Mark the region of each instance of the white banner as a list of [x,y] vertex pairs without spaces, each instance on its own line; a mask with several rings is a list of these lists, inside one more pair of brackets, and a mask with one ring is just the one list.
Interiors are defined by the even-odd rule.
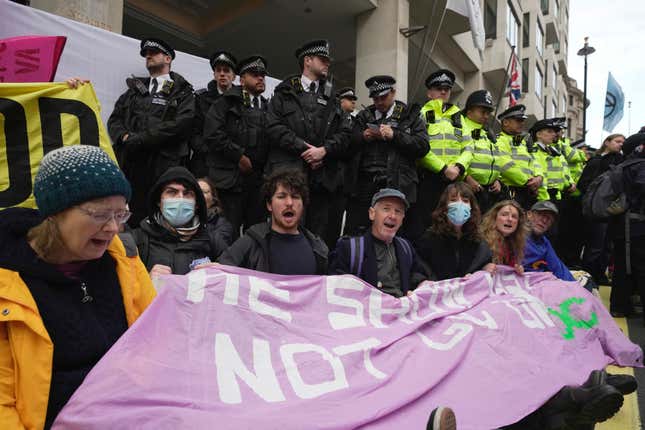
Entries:
[[[55,80],[60,81],[76,76],[91,79],[101,106],[101,116],[105,125],[117,99],[126,89],[125,79],[131,75],[140,76],[148,76],[144,59],[139,55],[140,41],[135,39],[35,9],[4,0],[0,0],[0,39],[18,36],[35,35],[67,36],[67,42],[61,58]],[[181,75],[197,89],[204,88],[213,77],[208,59],[177,51],[176,58],[172,64],[172,69]],[[266,96],[270,95],[280,81],[267,76],[267,87]]]

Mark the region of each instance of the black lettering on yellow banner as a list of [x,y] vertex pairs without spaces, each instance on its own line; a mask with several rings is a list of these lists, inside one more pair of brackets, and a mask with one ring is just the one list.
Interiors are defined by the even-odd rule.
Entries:
[[110,142],[102,123],[97,100],[93,88],[87,84],[77,89],[70,89],[64,84],[0,84],[0,209],[14,206],[35,207],[35,201],[32,194],[33,182],[43,156],[49,152],[65,145],[81,144],[99,146],[115,159]]

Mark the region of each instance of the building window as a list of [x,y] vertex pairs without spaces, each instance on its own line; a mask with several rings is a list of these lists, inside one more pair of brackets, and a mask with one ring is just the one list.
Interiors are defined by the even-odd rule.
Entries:
[[540,55],[541,57],[543,54],[543,44],[544,34],[539,22],[538,20],[536,23],[536,47],[537,51]]
[[542,14],[547,15],[548,15],[549,11],[549,0],[542,0],[540,1]]
[[569,117],[569,119],[567,119],[567,133],[569,138],[571,138],[573,135],[572,125],[572,121]]
[[545,60],[545,69],[546,73],[544,77],[544,83],[545,89],[548,85],[548,82],[549,76],[548,72],[549,68],[549,61],[547,60]]
[[554,18],[558,19],[559,9],[559,2],[558,0],[554,0]]
[[553,81],[552,83],[554,90],[558,91],[557,90],[557,71],[555,63],[552,64],[553,76]]
[[510,3],[507,3],[507,26],[506,37],[511,46],[517,47],[518,45],[519,26],[520,26],[518,18],[516,16]]
[[523,60],[522,58],[522,91],[523,93],[527,93],[529,91],[528,86],[529,88],[529,60],[528,58],[524,58]]
[[484,22],[485,30],[485,39],[496,39],[497,19],[497,0],[485,0]]
[[557,112],[557,105],[555,99],[552,100],[551,109],[551,113],[550,117],[555,117]]
[[573,106],[574,104],[574,99],[573,95],[569,95],[569,106]]
[[566,115],[566,96],[563,96],[561,105],[563,110],[562,111],[563,115]]
[[523,16],[523,23],[522,27],[523,39],[523,47],[529,47],[530,45],[530,14],[526,12]]
[[543,74],[536,62],[535,73],[535,92],[537,96],[541,99],[542,95],[543,75]]

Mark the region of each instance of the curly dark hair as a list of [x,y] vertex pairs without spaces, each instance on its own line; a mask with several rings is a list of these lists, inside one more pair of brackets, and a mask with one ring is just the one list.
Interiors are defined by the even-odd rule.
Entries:
[[306,178],[302,172],[295,170],[279,170],[270,175],[265,181],[262,188],[262,193],[266,203],[270,203],[270,202],[278,187],[280,185],[292,192],[300,195],[305,206],[309,203],[309,191]]
[[452,236],[456,236],[457,232],[454,226],[447,218],[447,206],[453,196],[457,195],[468,199],[471,206],[471,215],[468,221],[462,227],[462,235],[472,240],[480,240],[480,234],[478,226],[481,220],[481,212],[476,198],[470,186],[464,182],[458,182],[448,185],[440,197],[438,204],[432,214],[432,222],[431,231],[439,235]]

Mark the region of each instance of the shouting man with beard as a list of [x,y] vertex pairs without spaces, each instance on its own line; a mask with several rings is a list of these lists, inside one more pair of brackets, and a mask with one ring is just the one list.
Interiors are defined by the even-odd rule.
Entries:
[[271,273],[289,275],[323,275],[327,273],[327,260],[328,248],[320,238],[301,226],[300,222],[309,198],[309,192],[304,175],[300,171],[277,171],[268,178],[263,187],[264,200],[271,219],[252,226],[222,254],[218,263]]
[[133,193],[129,206],[132,213],[129,224],[136,226],[147,214],[147,195],[162,173],[172,167],[185,165],[188,161],[189,151],[188,143],[190,136],[195,106],[192,86],[179,74],[171,71],[171,64],[175,57],[175,50],[161,39],[148,38],[141,41],[140,55],[145,58],[147,68],[149,73],[148,77],[133,77],[126,79],[128,89],[117,101],[107,124],[109,134],[112,140],[119,165],[132,185]]

